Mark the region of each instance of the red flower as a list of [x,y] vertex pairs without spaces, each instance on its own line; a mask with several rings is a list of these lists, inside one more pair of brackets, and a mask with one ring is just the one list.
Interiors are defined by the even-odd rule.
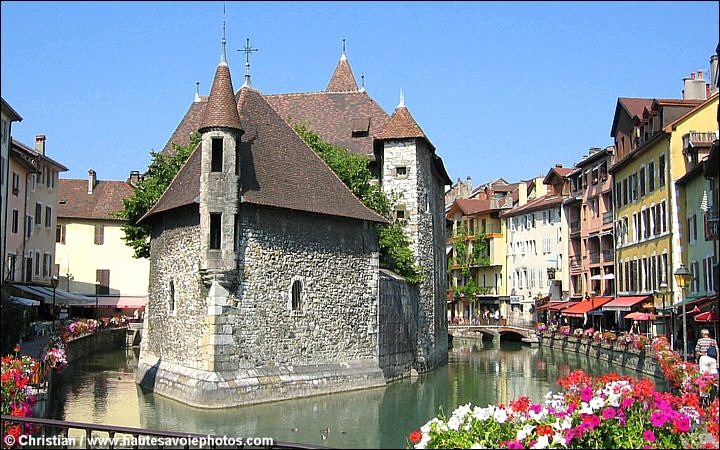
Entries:
[[422,439],[422,432],[418,430],[416,430],[411,433],[409,437],[409,441],[413,443],[419,443]]

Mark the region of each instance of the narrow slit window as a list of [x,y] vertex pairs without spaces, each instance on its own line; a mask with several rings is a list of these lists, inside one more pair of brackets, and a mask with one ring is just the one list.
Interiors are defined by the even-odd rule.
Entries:
[[221,248],[221,217],[222,217],[220,213],[210,213],[210,249],[216,250]]
[[223,168],[223,139],[219,138],[213,138],[212,141],[212,149],[211,172],[222,172]]

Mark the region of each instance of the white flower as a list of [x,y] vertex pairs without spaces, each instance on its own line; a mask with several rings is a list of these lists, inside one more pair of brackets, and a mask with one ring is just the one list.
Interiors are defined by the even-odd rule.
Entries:
[[493,414],[493,418],[499,423],[501,423],[501,424],[506,422],[508,418],[508,416],[505,410],[499,408],[495,410]]
[[535,426],[527,424],[519,428],[516,435],[516,441],[521,441],[525,439],[535,428]]
[[592,409],[596,410],[600,409],[604,407],[604,401],[601,397],[597,396],[599,397],[594,397],[590,400],[589,404]]
[[543,449],[548,447],[549,443],[548,437],[545,435],[539,437],[537,441],[531,448],[534,448]]
[[491,416],[491,408],[485,408],[475,407],[472,413],[472,415],[476,420],[480,421],[484,421],[488,420]]

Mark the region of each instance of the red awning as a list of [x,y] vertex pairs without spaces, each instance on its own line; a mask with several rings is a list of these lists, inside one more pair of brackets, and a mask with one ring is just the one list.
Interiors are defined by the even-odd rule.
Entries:
[[634,305],[650,298],[652,296],[647,295],[643,296],[636,296],[618,297],[603,306],[602,309],[604,311],[630,311]]
[[596,297],[596,298],[579,302],[572,306],[562,311],[561,310],[561,315],[572,317],[583,317],[585,313],[599,308],[612,300],[612,297]]

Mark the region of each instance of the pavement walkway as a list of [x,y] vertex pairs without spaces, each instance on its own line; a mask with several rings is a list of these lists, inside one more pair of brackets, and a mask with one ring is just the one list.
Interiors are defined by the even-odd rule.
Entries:
[[41,361],[44,355],[45,350],[50,340],[51,336],[49,333],[45,335],[40,335],[34,336],[31,340],[20,342],[20,350],[19,354],[24,354],[32,357],[39,361]]

